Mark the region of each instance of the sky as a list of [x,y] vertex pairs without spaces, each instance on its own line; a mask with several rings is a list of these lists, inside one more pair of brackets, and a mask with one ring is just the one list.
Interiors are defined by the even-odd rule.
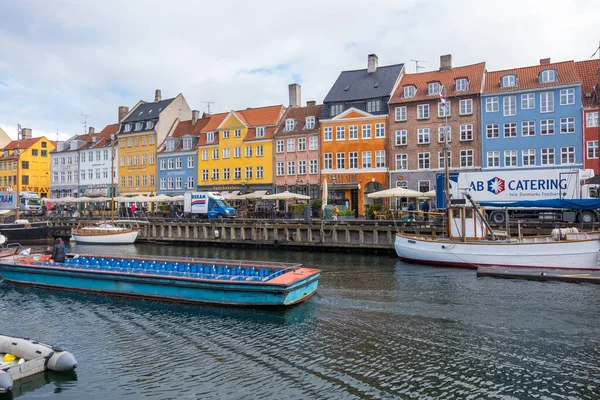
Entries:
[[0,5],[0,125],[12,138],[16,138],[17,124],[33,130],[33,135],[63,140],[84,132],[84,121],[98,131],[108,124],[117,123],[117,108],[122,105],[132,107],[140,100],[153,101],[155,89],[161,89],[164,100],[182,93],[192,109],[207,111],[207,101],[212,112],[288,103],[288,84],[299,83],[302,87],[302,101],[316,100],[320,104],[342,70],[366,68],[368,54],[377,53],[380,65],[405,63],[407,73],[415,73],[415,60],[420,60],[421,72],[438,69],[440,55],[452,54],[454,67],[485,61],[488,71],[538,64],[541,58],[549,57],[554,61],[589,59],[598,47],[600,39],[597,18],[600,13],[600,1],[512,0],[497,1],[469,0],[394,0],[390,1],[320,0],[283,1],[129,0],[1,0]]

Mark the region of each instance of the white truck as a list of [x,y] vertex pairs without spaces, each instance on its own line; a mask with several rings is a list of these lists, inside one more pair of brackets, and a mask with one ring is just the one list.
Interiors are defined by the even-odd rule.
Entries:
[[[463,193],[468,191],[474,201],[485,207],[489,220],[499,224],[505,222],[507,214],[513,219],[538,219],[574,222],[592,222],[600,219],[600,202],[599,195],[600,185],[584,183],[594,176],[594,170],[538,169],[536,170],[450,173],[450,191],[451,199],[463,199]],[[438,174],[436,185],[437,208],[444,208],[445,197],[444,192],[445,185],[444,174]]]
[[[20,202],[19,209],[20,214],[25,215],[33,215],[40,212],[42,208],[41,200],[38,194],[33,192],[20,192],[19,195]],[[0,210],[16,210],[16,192],[0,192]]]
[[233,218],[237,218],[237,210],[234,208],[229,206],[224,200],[223,196],[218,193],[210,192],[184,192],[184,213],[185,213],[193,217],[197,217],[213,219]]

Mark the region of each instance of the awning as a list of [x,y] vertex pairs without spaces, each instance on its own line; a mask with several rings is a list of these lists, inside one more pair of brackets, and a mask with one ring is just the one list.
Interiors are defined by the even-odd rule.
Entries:
[[341,184],[333,183],[329,184],[328,182],[328,189],[329,191],[342,190],[355,189],[359,189],[359,183],[339,183]]
[[97,189],[86,189],[83,194],[84,196],[91,197],[99,197],[103,196],[106,197],[108,196],[108,192],[107,188],[99,188]]

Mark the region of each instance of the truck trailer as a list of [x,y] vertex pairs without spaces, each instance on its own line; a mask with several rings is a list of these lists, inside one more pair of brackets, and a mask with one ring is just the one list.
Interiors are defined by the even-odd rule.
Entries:
[[[593,170],[569,169],[532,169],[528,170],[469,172],[450,173],[450,199],[461,199],[467,191],[477,203],[485,208],[489,220],[499,224],[505,222],[507,214],[511,219],[537,219],[572,222],[591,222],[600,220],[599,185],[584,183],[595,175]],[[439,173],[436,179],[436,204],[438,208],[445,208],[445,174]]]
[[194,218],[207,218],[212,219],[235,218],[237,217],[237,210],[226,203],[222,195],[212,192],[184,192],[184,212]]

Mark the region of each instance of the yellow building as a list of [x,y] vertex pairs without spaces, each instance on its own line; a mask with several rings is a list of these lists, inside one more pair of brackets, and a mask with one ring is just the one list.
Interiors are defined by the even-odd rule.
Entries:
[[278,105],[243,110],[214,115],[202,131],[198,146],[198,186],[200,190],[240,190],[244,191],[253,190],[273,190],[273,137],[275,129],[285,110],[284,106]]
[[[18,191],[22,192],[31,192],[36,193],[41,197],[49,197],[50,185],[50,152],[55,149],[55,142],[49,140],[45,137],[30,138],[31,130],[27,129],[23,129],[24,140],[18,141],[12,141],[4,147],[0,156],[0,191],[6,191],[9,187],[16,192],[15,182],[19,183]],[[19,148],[19,158],[20,166],[17,177],[16,158],[15,150]]]
[[150,103],[140,101],[130,112],[124,107],[119,108],[118,154],[119,158],[118,171],[119,175],[118,182],[119,188],[117,192],[121,195],[148,195],[156,193],[157,183],[156,153],[158,148],[175,129],[179,121],[191,119],[191,110],[182,94],[170,99],[161,100],[161,91],[157,90],[155,96],[155,101]]

